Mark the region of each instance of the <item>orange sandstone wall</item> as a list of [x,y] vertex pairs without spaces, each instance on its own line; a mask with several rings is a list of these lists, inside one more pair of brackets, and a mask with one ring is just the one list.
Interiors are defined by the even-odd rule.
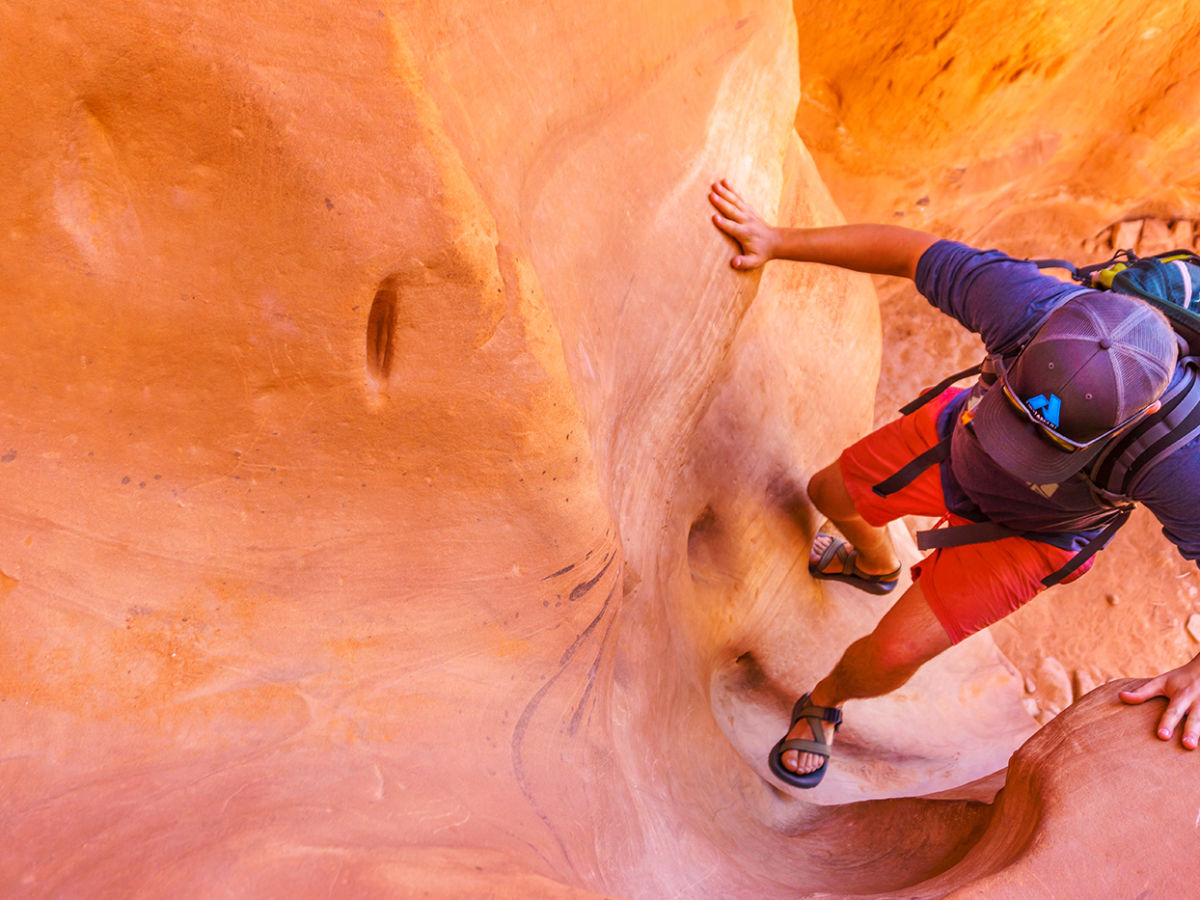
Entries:
[[816,1],[796,0],[794,8],[803,33],[812,35],[800,45],[802,94],[795,122],[840,205],[851,219],[903,215],[972,237],[998,219],[1027,217],[1033,204],[1082,206],[1073,222],[1099,226],[1140,207],[1164,215],[1196,211],[1200,166],[1195,149],[1200,132],[1200,64],[1194,51],[1198,35],[1194,5],[1188,2],[1150,4],[1113,0],[1087,4],[982,2],[970,4],[890,3],[885,12],[874,2],[849,2],[833,10]]

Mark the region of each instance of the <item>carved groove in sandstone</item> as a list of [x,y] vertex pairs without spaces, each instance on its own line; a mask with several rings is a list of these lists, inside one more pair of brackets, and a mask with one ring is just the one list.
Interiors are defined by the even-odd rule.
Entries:
[[384,279],[377,290],[371,305],[368,318],[366,341],[366,355],[368,371],[378,389],[385,387],[391,373],[397,315],[398,294],[395,282],[397,278],[393,275]]

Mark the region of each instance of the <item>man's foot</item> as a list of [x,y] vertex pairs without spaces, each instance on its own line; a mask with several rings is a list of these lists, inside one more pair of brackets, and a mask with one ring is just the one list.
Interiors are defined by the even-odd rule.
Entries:
[[[792,713],[793,724],[787,735],[777,743],[771,753],[770,762],[773,772],[788,784],[803,788],[813,788],[822,779],[837,728],[841,721],[841,710],[834,707],[823,707],[812,702],[810,694],[805,694],[797,701]],[[806,745],[799,748],[789,747],[788,743],[794,740]]]
[[817,533],[810,551],[809,570],[814,578],[843,581],[872,594],[884,594],[893,590],[897,585],[901,569],[898,560],[889,560],[882,565],[859,555],[857,550],[848,543],[827,533]]

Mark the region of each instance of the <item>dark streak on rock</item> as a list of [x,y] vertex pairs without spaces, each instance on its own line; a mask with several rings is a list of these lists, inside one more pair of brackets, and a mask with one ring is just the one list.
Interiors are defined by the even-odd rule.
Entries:
[[571,592],[569,596],[569,602],[574,602],[586,594],[601,579],[612,563],[613,557],[609,557],[600,572],[593,578],[576,586]]
[[[598,652],[589,669],[587,677],[587,686],[568,726],[568,732],[573,738],[576,734],[582,721],[584,712],[593,689],[602,654]],[[607,644],[616,620],[614,616],[609,622],[604,635],[600,642],[601,648]],[[605,610],[613,598],[622,580],[618,579],[614,583],[605,602],[604,606]]]
[[[558,671],[540,688],[523,710],[514,728],[511,744],[511,752],[514,775],[520,789],[535,812],[553,836],[564,859],[570,860],[570,856],[550,817],[541,809],[529,786],[521,750],[524,738],[530,723],[545,696],[567,670],[567,666],[587,638],[591,635],[608,611],[620,580],[616,580],[600,611],[569,646],[560,659]],[[589,684],[584,696],[586,698],[591,688],[591,678],[596,670],[600,656],[599,652],[589,671]],[[578,709],[570,727],[572,735],[578,726]],[[605,641],[611,632],[612,622],[605,633]],[[605,571],[611,563],[611,557],[605,565]]]
[[575,564],[573,563],[543,578],[542,581],[549,580],[562,575],[574,569]]

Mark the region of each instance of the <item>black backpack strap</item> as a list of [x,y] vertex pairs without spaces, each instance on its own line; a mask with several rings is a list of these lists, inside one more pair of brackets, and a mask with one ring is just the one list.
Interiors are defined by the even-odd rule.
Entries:
[[892,475],[871,487],[877,496],[886,497],[898,492],[909,485],[926,470],[946,459],[950,453],[951,437],[946,437],[917,456]]
[[971,522],[940,529],[925,530],[917,532],[917,547],[922,550],[938,549],[993,541],[1011,537],[1024,536],[1025,532],[1018,531],[990,521]]
[[[942,529],[926,530],[917,533],[917,547],[922,550],[928,550],[982,543],[1013,537],[1036,539],[1035,533],[1018,531],[996,523],[988,522],[971,522]],[[1113,519],[1063,566],[1043,579],[1042,584],[1047,588],[1054,586],[1068,577],[1108,544],[1117,531],[1129,518],[1133,507],[1127,506],[1115,511]]]
[[1098,534],[1094,537],[1082,548],[1062,567],[1055,572],[1042,579],[1042,584],[1048,588],[1058,584],[1073,573],[1098,552],[1105,547],[1119,529],[1128,519],[1132,512],[1133,506],[1118,510],[1112,521]]
[[1089,288],[1096,288],[1094,276],[1121,261],[1128,263],[1136,262],[1138,257],[1129,250],[1117,250],[1111,258],[1105,261],[1081,267],[1077,267],[1069,261],[1058,259],[1046,259],[1028,260],[1040,268],[1059,268],[1067,270],[1074,281]]
[[1162,408],[1105,448],[1091,468],[1090,479],[1098,487],[1109,494],[1129,498],[1146,474],[1158,463],[1200,434],[1200,378],[1196,375],[1200,360],[1185,359],[1185,376],[1162,396]]
[[1108,285],[1098,285],[1095,279],[1096,275],[1110,268],[1119,262],[1124,262],[1128,265],[1136,262],[1139,258],[1129,250],[1118,250],[1107,260],[1085,266],[1078,267],[1069,261],[1060,259],[1045,259],[1027,260],[1042,269],[1055,268],[1067,270],[1073,280],[1089,289],[1108,289]]
[[1058,259],[1036,259],[1028,261],[1036,265],[1039,269],[1052,268],[1057,268],[1067,270],[1075,278],[1077,274],[1077,269],[1075,265],[1069,261]]
[[899,412],[904,415],[909,415],[933,400],[953,384],[962,379],[980,374],[984,366],[982,362],[949,376],[925,391],[912,401],[900,408]]

